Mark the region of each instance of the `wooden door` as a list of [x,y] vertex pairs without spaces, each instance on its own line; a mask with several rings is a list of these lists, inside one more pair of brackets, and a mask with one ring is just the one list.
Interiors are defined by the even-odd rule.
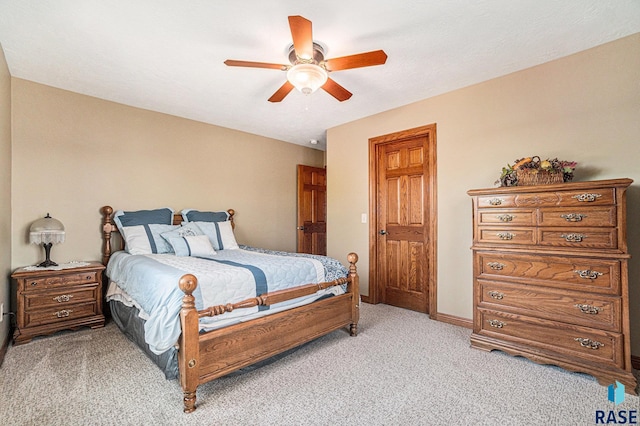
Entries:
[[436,220],[435,125],[431,125],[370,139],[370,144],[372,199],[371,239],[372,243],[370,264],[373,283],[369,292],[373,303],[380,302],[422,312],[435,314],[436,246]]
[[326,255],[326,169],[302,165],[298,165],[298,199],[297,252]]

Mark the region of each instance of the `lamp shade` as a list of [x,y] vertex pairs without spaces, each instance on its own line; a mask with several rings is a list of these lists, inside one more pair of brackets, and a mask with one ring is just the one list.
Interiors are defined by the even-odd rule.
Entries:
[[293,86],[304,94],[308,95],[314,92],[325,84],[328,78],[328,74],[325,69],[318,65],[310,63],[301,63],[290,68],[287,73],[287,79]]
[[52,218],[48,212],[46,217],[37,220],[31,225],[29,237],[30,243],[35,244],[58,244],[64,242],[65,238],[65,229],[63,224],[59,220]]

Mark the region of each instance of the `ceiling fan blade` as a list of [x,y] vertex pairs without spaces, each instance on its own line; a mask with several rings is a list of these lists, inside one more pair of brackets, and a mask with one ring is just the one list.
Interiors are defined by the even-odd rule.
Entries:
[[313,48],[312,25],[311,21],[308,20],[301,16],[289,16],[288,18],[295,52],[297,56],[303,59],[313,59]]
[[228,66],[247,67],[263,68],[283,70],[287,70],[290,66],[279,64],[259,62],[244,61],[238,60],[227,60],[223,63]]
[[330,71],[338,71],[348,69],[378,65],[384,64],[386,62],[387,56],[383,50],[378,50],[369,52],[330,59],[325,60],[326,69]]
[[347,90],[343,87],[330,78],[328,78],[326,82],[321,88],[341,102],[349,99],[353,94]]
[[287,81],[267,100],[270,102],[279,102],[281,101],[293,90],[294,86],[288,81]]

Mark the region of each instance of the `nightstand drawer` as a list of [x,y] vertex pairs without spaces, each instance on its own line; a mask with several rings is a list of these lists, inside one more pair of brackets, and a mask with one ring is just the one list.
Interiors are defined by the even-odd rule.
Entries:
[[31,292],[24,295],[25,310],[32,311],[43,307],[52,306],[64,306],[72,304],[95,301],[101,295],[97,295],[98,285],[86,286],[78,288],[62,288],[57,291],[44,293],[40,292]]
[[22,291],[31,291],[46,288],[50,288],[62,286],[66,286],[76,284],[84,284],[98,282],[97,271],[85,271],[87,272],[75,273],[68,273],[52,276],[35,276],[35,277],[22,280],[23,286]]
[[95,302],[91,303],[66,305],[68,306],[52,307],[30,311],[25,311],[24,315],[25,319],[25,326],[30,327],[42,325],[69,321],[78,318],[92,316],[97,314],[97,306]]

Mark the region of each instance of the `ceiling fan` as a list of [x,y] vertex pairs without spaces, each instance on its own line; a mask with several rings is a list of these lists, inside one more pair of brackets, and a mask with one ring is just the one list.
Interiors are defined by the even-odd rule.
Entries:
[[386,53],[382,50],[373,51],[330,59],[324,59],[324,49],[320,44],[313,41],[312,32],[312,22],[301,16],[288,16],[293,43],[289,50],[288,58],[291,65],[235,60],[227,60],[223,62],[228,66],[249,67],[275,69],[287,71],[287,80],[268,100],[272,102],[280,102],[295,88],[306,94],[310,94],[321,88],[341,102],[350,98],[353,94],[327,76],[331,72],[384,64],[387,58]]

